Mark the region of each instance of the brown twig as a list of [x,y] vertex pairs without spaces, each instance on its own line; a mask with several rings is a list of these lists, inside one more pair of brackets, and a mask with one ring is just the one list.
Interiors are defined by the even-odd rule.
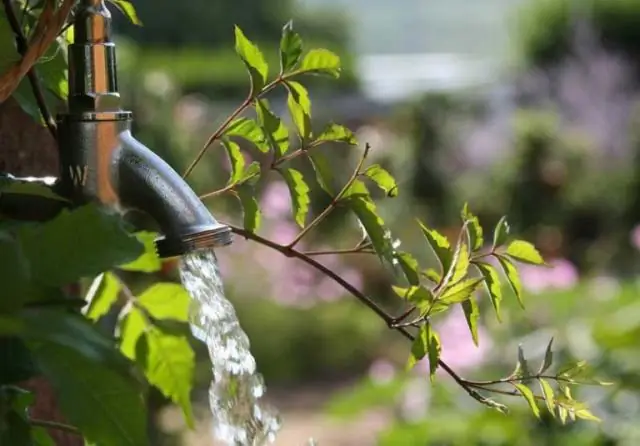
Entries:
[[[54,138],[56,138],[57,131],[55,121],[48,108],[44,97],[43,90],[34,65],[28,70],[27,74],[36,102],[42,117],[47,127]],[[19,23],[11,0],[3,0],[3,4],[6,16],[12,30],[15,35],[16,39],[18,53],[24,58],[28,50],[28,44],[25,36]]]
[[81,433],[76,427],[62,423],[45,420],[33,419],[29,419],[29,425],[35,426],[62,431],[76,435],[81,436]]

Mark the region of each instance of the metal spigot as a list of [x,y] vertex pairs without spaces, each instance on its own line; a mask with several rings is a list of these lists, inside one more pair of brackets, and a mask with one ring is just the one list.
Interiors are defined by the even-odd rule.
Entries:
[[69,46],[69,88],[68,111],[58,116],[58,133],[61,169],[60,190],[75,203],[96,202],[123,213],[129,210],[143,211],[157,222],[163,235],[156,241],[160,257],[178,256],[194,250],[226,245],[232,242],[231,229],[218,222],[180,175],[161,158],[131,135],[132,113],[122,109],[117,81],[116,48],[111,39],[111,16],[103,0],[82,0],[75,18],[74,42]]

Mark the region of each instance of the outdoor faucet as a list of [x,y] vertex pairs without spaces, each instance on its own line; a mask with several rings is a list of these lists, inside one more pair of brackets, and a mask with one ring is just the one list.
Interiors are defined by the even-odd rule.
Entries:
[[132,113],[122,109],[117,81],[116,48],[111,39],[111,15],[103,0],[81,0],[74,21],[74,42],[69,45],[69,87],[68,110],[58,116],[58,140],[61,170],[58,187],[61,194],[76,204],[95,202],[122,213],[131,210],[143,211],[157,223],[162,234],[156,243],[160,257],[180,256],[194,250],[230,244],[232,240],[231,229],[217,221],[182,177],[160,157],[133,137],[131,133]]

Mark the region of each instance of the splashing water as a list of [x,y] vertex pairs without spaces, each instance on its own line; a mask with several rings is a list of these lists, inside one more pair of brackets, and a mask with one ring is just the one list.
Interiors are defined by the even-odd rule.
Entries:
[[203,250],[184,256],[181,261],[180,274],[182,282],[192,299],[189,318],[192,332],[195,337],[207,344],[213,368],[213,380],[209,392],[210,406],[213,417],[214,437],[232,446],[259,446],[273,442],[280,427],[280,420],[275,410],[260,401],[266,390],[262,377],[256,370],[256,362],[250,351],[250,341],[240,325],[233,306],[225,297],[216,257],[213,251]]

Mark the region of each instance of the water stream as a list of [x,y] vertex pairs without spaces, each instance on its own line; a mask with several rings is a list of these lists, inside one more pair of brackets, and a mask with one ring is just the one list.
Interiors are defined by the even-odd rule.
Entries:
[[193,335],[208,346],[213,372],[213,380],[209,390],[209,398],[213,421],[214,437],[230,446],[260,446],[273,442],[280,427],[280,421],[277,412],[261,400],[266,390],[262,377],[256,370],[256,362],[250,351],[250,343],[237,318],[234,307],[225,297],[216,257],[213,251],[202,250],[185,256],[181,259],[180,272],[182,283],[193,298],[190,311],[190,324]]

